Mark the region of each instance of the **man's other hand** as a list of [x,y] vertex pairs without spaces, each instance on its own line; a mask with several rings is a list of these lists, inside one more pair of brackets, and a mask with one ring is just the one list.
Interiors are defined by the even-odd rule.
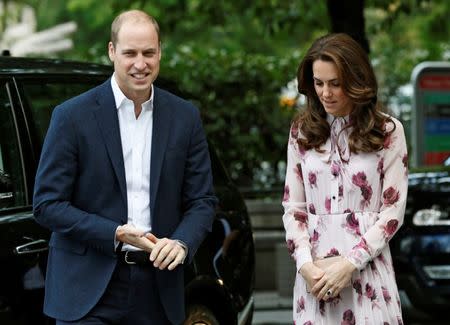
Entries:
[[153,246],[150,256],[150,261],[153,262],[153,265],[161,270],[165,269],[172,270],[177,266],[183,263],[186,256],[186,250],[181,243],[176,240],[165,238],[160,239],[148,232],[145,236],[148,241],[152,242]]

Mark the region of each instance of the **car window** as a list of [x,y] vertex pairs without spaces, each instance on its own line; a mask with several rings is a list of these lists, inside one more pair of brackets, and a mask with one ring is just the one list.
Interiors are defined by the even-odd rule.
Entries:
[[25,205],[25,191],[21,155],[17,137],[12,109],[11,101],[9,96],[8,85],[6,81],[0,79],[0,210],[15,207],[19,207]]
[[68,99],[76,96],[96,86],[105,80],[107,76],[101,77],[94,76],[91,78],[75,78],[70,76],[56,77],[49,76],[37,79],[32,78],[28,79],[17,79],[21,89],[21,96],[30,115],[30,130],[33,139],[39,141],[38,145],[42,145],[50,120],[53,109],[58,105]]

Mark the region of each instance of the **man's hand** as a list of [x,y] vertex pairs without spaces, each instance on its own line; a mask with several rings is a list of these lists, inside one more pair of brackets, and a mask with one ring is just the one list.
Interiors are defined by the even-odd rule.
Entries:
[[182,264],[186,256],[186,252],[184,248],[178,241],[166,238],[159,239],[152,234],[148,232],[145,236],[147,240],[148,240],[154,244],[150,256],[150,261],[153,262],[153,265],[161,270],[165,269],[172,270],[180,264]]
[[145,233],[137,228],[130,224],[126,224],[118,227],[116,231],[116,240],[123,242],[144,250],[151,253],[154,246],[154,244],[152,241],[145,237]]
[[345,288],[350,281],[352,274],[356,269],[356,267],[344,257],[340,257],[340,259],[323,270],[324,274],[318,282],[312,287],[311,292],[319,300],[323,299],[325,300],[336,297],[340,293],[343,288]]

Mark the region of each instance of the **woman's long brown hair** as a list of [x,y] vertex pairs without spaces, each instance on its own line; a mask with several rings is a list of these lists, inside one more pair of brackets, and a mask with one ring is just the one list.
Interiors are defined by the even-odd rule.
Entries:
[[[353,129],[349,137],[350,152],[372,152],[381,150],[386,137],[395,130],[395,125],[391,118],[382,112],[381,106],[377,99],[378,86],[374,72],[367,55],[360,45],[349,36],[341,33],[325,35],[314,42],[299,65],[297,76],[299,92],[307,97],[306,108],[297,117],[294,122],[294,126],[298,126],[304,138],[299,138],[298,142],[301,147],[307,150],[313,148],[320,152],[320,146],[326,142],[330,135],[330,127],[326,119],[327,114],[317,95],[314,87],[312,66],[314,61],[319,60],[335,63],[337,69],[339,82],[344,92],[350,99],[353,104],[353,108],[350,114],[350,125]],[[385,127],[389,121],[393,126],[388,132]]]

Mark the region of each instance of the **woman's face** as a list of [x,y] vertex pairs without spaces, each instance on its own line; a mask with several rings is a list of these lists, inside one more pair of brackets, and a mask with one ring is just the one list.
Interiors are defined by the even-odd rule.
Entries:
[[316,93],[326,112],[335,116],[345,116],[350,114],[353,106],[351,100],[344,92],[339,81],[337,68],[334,62],[329,61],[315,60],[312,65],[314,86]]

